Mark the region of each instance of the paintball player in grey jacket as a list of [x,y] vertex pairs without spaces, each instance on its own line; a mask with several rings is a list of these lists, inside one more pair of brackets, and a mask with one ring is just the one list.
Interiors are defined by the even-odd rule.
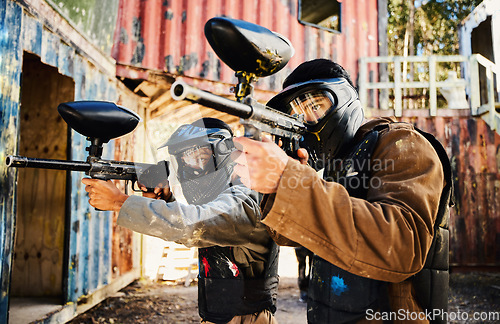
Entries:
[[278,248],[268,234],[266,228],[260,221],[260,212],[257,194],[244,186],[236,179],[231,178],[234,162],[229,158],[233,149],[232,132],[229,126],[218,119],[204,118],[190,124],[180,126],[165,144],[172,158],[171,164],[182,189],[186,204],[174,199],[169,187],[155,188],[154,193],[145,193],[143,197],[125,195],[112,182],[86,178],[82,180],[89,195],[89,203],[98,209],[118,211],[118,224],[138,232],[193,247],[198,247],[199,263],[198,289],[199,295],[199,313],[204,323],[276,323],[274,316],[278,282],[277,268],[278,258]]

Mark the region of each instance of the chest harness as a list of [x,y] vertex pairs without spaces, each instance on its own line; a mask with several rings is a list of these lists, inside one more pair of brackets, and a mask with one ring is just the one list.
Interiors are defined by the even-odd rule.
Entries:
[[[234,316],[252,314],[267,309],[273,313],[276,311],[276,302],[278,286],[278,261],[279,247],[271,239],[269,257],[264,263],[264,271],[258,270],[259,266],[249,264],[254,269],[247,269],[236,261],[234,254],[235,247],[224,247],[216,246],[198,249],[199,257],[198,295],[199,311],[200,317],[205,320],[216,323],[228,323]],[[251,272],[254,276],[248,276]]]

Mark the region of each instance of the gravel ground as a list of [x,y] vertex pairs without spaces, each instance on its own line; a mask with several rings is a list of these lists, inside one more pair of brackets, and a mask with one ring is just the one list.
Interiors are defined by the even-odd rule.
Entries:
[[[451,274],[450,279],[449,318],[449,323],[500,323],[500,273],[474,273],[460,274]],[[474,316],[482,316],[483,319],[474,320]]]
[[[109,298],[85,313],[80,315],[69,323],[75,324],[80,323],[109,323],[113,324],[122,323],[200,323],[197,307],[197,288],[195,283],[188,287],[167,283],[138,281],[123,289],[113,297]],[[468,274],[452,274],[450,280],[449,316],[449,323],[499,323],[500,320],[488,319],[484,316],[500,315],[500,273],[470,273]],[[299,292],[294,278],[281,278],[278,295],[278,310],[275,316],[280,324],[306,324],[306,304],[299,302]],[[472,320],[475,312],[484,319]]]

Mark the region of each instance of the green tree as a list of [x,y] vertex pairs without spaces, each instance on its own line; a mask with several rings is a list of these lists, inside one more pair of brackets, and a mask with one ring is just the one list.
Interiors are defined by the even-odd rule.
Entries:
[[[429,55],[433,54],[442,55],[449,55],[458,54],[458,30],[460,22],[469,15],[476,6],[480,4],[483,0],[388,0],[388,21],[389,55],[410,55]],[[412,14],[412,7],[414,10]]]
[[[395,56],[432,55],[454,55],[459,54],[459,46],[458,31],[460,23],[465,19],[482,0],[388,0],[388,53]],[[428,81],[429,77],[428,65],[424,63],[412,63],[404,62],[402,68],[403,81]],[[405,108],[428,107],[428,92],[426,88],[418,89],[404,89],[403,94]],[[447,79],[448,71],[455,70],[458,74],[461,68],[455,63],[441,63],[436,70],[438,80]],[[438,97],[438,107],[446,106],[444,99]]]

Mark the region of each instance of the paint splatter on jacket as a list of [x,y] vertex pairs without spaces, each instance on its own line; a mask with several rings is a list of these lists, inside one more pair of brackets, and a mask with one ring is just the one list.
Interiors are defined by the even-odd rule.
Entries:
[[268,233],[265,225],[260,222],[260,210],[256,193],[241,185],[234,185],[223,192],[212,202],[202,205],[190,205],[175,201],[167,203],[163,201],[150,199],[138,196],[132,196],[127,199],[120,210],[117,223],[138,232],[199,249],[199,310],[201,318],[213,322],[225,322],[238,315],[251,314],[267,308],[274,313],[278,286],[277,265],[278,249]]

